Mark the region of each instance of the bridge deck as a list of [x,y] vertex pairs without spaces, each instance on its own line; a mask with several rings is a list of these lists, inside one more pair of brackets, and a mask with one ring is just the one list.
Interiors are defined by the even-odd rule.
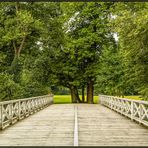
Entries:
[[148,129],[145,127],[136,123],[125,117],[107,108],[97,104],[93,105],[83,104],[61,104],[63,105],[54,104],[34,114],[10,127],[9,127],[2,131],[0,131],[0,146],[15,146],[19,145],[24,146],[73,146],[74,136],[75,106],[77,106],[78,136],[78,140],[79,146],[105,146],[109,145],[124,146],[131,146],[135,145],[140,146],[148,146]]

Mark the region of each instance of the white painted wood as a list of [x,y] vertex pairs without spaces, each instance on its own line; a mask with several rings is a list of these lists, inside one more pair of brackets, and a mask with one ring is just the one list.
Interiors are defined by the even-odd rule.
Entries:
[[123,115],[127,116],[128,117],[132,119],[130,120],[134,120],[147,126],[148,126],[148,101],[133,100],[122,98],[120,98],[113,96],[99,95],[101,102],[101,104],[105,106],[110,108],[111,109],[120,113]]
[[29,98],[8,101],[0,102],[0,129],[3,129],[20,120],[27,117],[32,114],[48,106],[48,105],[53,103],[53,95],[48,95],[44,96],[41,96]]
[[77,106],[75,106],[75,117],[74,130],[74,146],[78,146],[78,120],[77,117],[78,119],[77,114]]

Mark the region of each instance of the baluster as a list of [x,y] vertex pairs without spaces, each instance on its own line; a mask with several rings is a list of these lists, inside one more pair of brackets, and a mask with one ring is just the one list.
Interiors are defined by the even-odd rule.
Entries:
[[44,108],[45,104],[44,106],[44,98],[41,98],[40,101],[41,108]]
[[39,110],[43,108],[42,102],[42,98],[41,97],[38,101],[39,106]]
[[113,101],[114,97],[110,97],[109,100],[110,98],[110,104],[109,108],[112,109],[113,109]]
[[50,101],[49,102],[50,98],[46,97],[44,99],[45,104],[44,102],[45,106],[48,106]]
[[41,107],[40,106],[40,100],[42,99],[38,98],[40,99],[36,99],[36,103],[37,105],[36,112],[38,109],[39,111]]
[[142,110],[143,112],[142,108],[142,104],[140,102],[139,105],[139,111],[140,109],[139,114],[139,123],[142,123]]
[[25,113],[25,117],[27,114],[27,101],[25,99],[24,103]]
[[35,112],[36,108],[36,99],[33,99],[34,107],[33,108],[33,112]]
[[9,120],[11,125],[13,122],[13,103],[10,103],[10,116],[9,114],[10,118]]
[[134,108],[134,103],[135,102],[131,101],[131,120],[133,120]]
[[27,117],[31,114],[40,110],[47,106],[51,103],[52,103],[53,99],[53,95],[49,95],[45,96],[42,96],[36,97],[25,99],[13,101],[10,101],[3,103],[0,104],[0,129],[3,129],[11,124],[17,120],[21,120],[23,118]]
[[18,120],[22,119],[21,118],[21,101],[19,99],[18,106]]

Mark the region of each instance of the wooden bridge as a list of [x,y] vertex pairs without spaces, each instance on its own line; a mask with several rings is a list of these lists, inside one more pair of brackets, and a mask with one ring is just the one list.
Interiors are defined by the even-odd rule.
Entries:
[[108,96],[100,96],[100,104],[53,104],[53,98],[52,94],[47,96],[44,96],[17,100],[7,101],[0,103],[0,146],[66,146],[148,146],[148,101],[136,101]]

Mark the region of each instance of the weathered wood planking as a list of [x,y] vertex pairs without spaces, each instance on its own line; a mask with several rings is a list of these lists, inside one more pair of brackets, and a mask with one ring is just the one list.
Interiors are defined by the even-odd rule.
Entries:
[[74,146],[78,146],[78,121],[77,110],[77,106],[75,106],[75,118],[74,131]]
[[25,119],[2,131],[0,131],[0,146],[19,146],[17,145],[26,146],[74,146],[74,139],[75,115],[76,113],[75,106],[77,109],[78,137],[78,142],[79,146],[110,146],[108,145],[115,146],[130,146],[134,145],[141,146],[148,146],[148,129],[145,127],[136,123],[125,117],[103,106],[96,104],[89,105],[89,104],[54,104],[50,106]]
[[132,120],[138,121],[138,122],[143,124],[148,127],[148,101],[133,100],[129,99],[121,98],[113,96],[99,95],[100,101],[101,104],[105,106],[110,108],[111,109],[120,113],[123,115],[127,116],[128,117]]
[[130,119],[115,112],[111,110],[110,109],[100,105],[89,105],[85,104],[87,105],[78,105],[78,112],[79,142],[79,146],[133,146],[131,145],[140,146],[148,146],[148,128],[130,120]]
[[3,130],[4,131],[0,131],[0,146],[4,145],[15,146],[21,145],[22,146],[56,146],[69,145],[67,146],[73,145],[73,141],[74,117],[74,106],[66,105],[50,105],[50,106],[36,113],[8,128]]

